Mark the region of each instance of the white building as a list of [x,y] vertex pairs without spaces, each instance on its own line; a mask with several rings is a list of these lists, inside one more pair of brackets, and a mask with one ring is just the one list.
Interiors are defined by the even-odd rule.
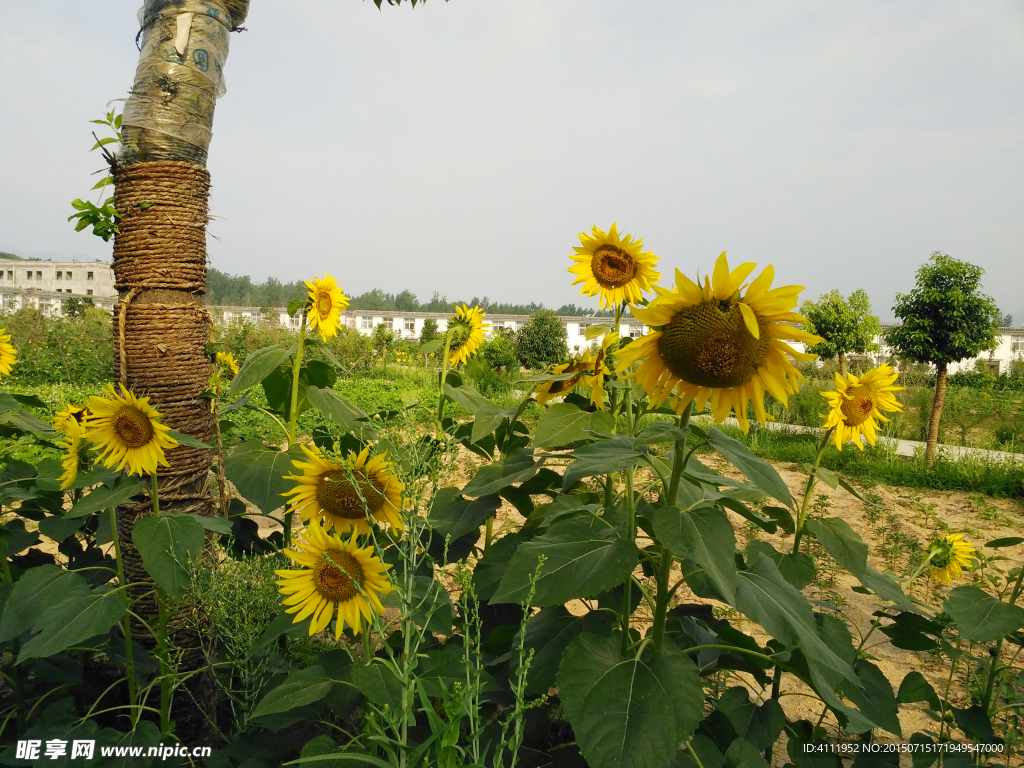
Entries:
[[[446,331],[450,313],[368,310],[349,310],[342,313],[342,324],[369,336],[377,325],[384,325],[400,339],[413,340],[420,337],[425,320],[432,318],[436,321],[439,333]],[[994,373],[1009,373],[1014,360],[1024,359],[1024,327],[1000,327],[1000,342],[994,351],[981,354],[977,359],[985,362]],[[298,317],[290,318],[285,308],[235,307],[211,307],[210,311],[219,322],[274,322],[297,329],[299,325]],[[597,341],[585,338],[588,326],[611,324],[613,318],[589,316],[559,316],[559,320],[566,329],[568,346],[571,353],[580,354]],[[487,314],[484,321],[491,324],[486,336],[492,335],[499,329],[520,330],[529,319],[529,315]],[[634,318],[623,318],[619,331],[621,336],[637,338],[650,330]],[[861,357],[872,366],[892,359],[893,353],[881,336],[875,339],[880,346],[880,353]],[[974,370],[976,360],[972,359],[949,365],[949,374],[964,370]],[[798,342],[788,342],[798,351],[804,351],[804,345]],[[894,325],[882,324],[883,332]],[[859,357],[852,355],[851,362]]]
[[15,311],[24,307],[32,307],[48,313],[60,314],[63,300],[70,296],[91,298],[95,305],[110,311],[117,299],[112,268],[109,263],[70,261],[60,262],[5,259],[0,259],[0,303],[4,311]]

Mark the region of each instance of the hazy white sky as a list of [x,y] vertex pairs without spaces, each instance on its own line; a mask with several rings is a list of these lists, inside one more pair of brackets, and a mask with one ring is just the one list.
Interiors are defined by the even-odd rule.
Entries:
[[[615,222],[640,236],[661,258],[662,274],[707,272],[722,249],[734,260],[775,264],[778,282],[804,284],[811,299],[832,288],[867,289],[879,314],[888,319],[894,293],[911,288],[915,269],[936,249],[985,267],[984,286],[1004,311],[1024,314],[1024,5],[1017,0],[938,0],[724,2],[676,0],[456,0],[377,10],[370,0],[253,0],[246,32],[233,36],[225,96],[218,104],[209,164],[213,177],[209,254],[215,268],[287,281],[330,270],[350,295],[375,287],[460,298],[580,303],[565,268],[578,231]],[[109,259],[110,245],[67,224],[71,198],[85,196],[102,161],[90,148],[89,123],[110,99],[126,96],[136,65],[137,0],[0,0],[0,249],[28,255]]]

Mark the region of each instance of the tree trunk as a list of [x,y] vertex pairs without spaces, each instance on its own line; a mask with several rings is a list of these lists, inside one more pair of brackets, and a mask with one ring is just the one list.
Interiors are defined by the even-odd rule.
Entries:
[[839,352],[838,355],[839,367],[839,371],[840,375],[845,376],[847,372],[847,363],[846,356],[844,352]]
[[926,448],[926,464],[930,467],[934,464],[938,442],[940,421],[945,399],[947,378],[947,367],[944,362],[937,365],[936,380],[936,388],[930,420]]
[[[115,377],[139,396],[147,395],[171,428],[209,443],[214,430],[208,401],[200,399],[212,370],[204,346],[212,340],[212,322],[201,301],[206,288],[206,230],[209,175],[205,167],[216,98],[223,94],[223,69],[228,52],[229,32],[244,21],[249,0],[204,0],[202,6],[190,0],[146,0],[142,14],[141,52],[135,80],[122,117],[122,149],[115,172],[115,206],[121,219],[114,249],[115,286],[120,294],[114,321]],[[167,452],[168,466],[158,470],[161,509],[214,516],[214,504],[208,485],[212,451],[181,446]],[[175,695],[173,715],[177,736],[187,743],[208,744],[208,717],[215,715],[216,689],[211,675],[198,674]],[[118,510],[118,529],[129,583],[149,580],[131,540],[134,522],[152,510],[148,497]],[[206,666],[200,639],[185,621],[184,607],[171,621],[173,641],[182,654],[178,670],[185,674]],[[141,602],[135,610],[145,617],[157,615],[153,599]],[[148,642],[140,626],[132,627],[143,643]]]

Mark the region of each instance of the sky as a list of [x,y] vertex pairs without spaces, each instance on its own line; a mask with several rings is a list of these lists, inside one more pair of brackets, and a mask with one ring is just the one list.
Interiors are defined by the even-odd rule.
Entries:
[[[803,298],[864,288],[883,320],[890,319],[894,294],[911,290],[916,270],[935,250],[983,266],[985,291],[1024,322],[1024,5],[1016,0],[747,1],[679,0],[441,0],[377,9],[371,0],[253,0],[245,32],[233,35],[224,96],[218,103],[209,161],[213,184],[208,247],[211,266],[232,273],[288,281],[331,272],[350,296],[373,288],[510,302],[584,303],[566,270],[577,233],[616,222],[657,254],[666,284],[679,268],[692,277],[710,272],[717,256],[774,265],[777,284],[804,284]],[[70,199],[87,196],[103,160],[91,152],[90,123],[111,99],[126,98],[136,65],[137,0],[0,0],[0,250],[46,258],[110,259],[111,245],[69,225]]]

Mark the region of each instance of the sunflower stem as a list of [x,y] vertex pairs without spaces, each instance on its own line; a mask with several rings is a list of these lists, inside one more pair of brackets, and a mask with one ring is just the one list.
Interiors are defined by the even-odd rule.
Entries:
[[[307,318],[305,310],[301,314],[300,326],[297,350],[293,363],[288,432],[287,433],[289,449],[295,444],[296,440],[298,401],[298,393],[302,359],[304,354],[306,325]],[[284,547],[287,548],[291,546],[292,533],[293,511],[286,511],[284,518],[283,535]]]
[[817,480],[815,471],[819,466],[824,453],[835,428],[831,426],[823,435],[818,445],[815,457],[812,466],[812,471],[808,473],[808,477],[805,487],[804,495],[795,526],[794,543],[792,551],[794,555],[799,552],[799,548],[813,490]]
[[[126,669],[130,717],[133,730],[141,714],[141,710],[137,708],[137,696],[133,650],[133,641],[129,615],[126,611],[122,624],[125,646]],[[110,507],[109,512],[119,587],[127,588],[127,582],[125,576],[118,524],[116,514],[116,507]]]
[[439,383],[439,397],[437,415],[437,439],[443,430],[443,411],[446,395],[444,389],[448,371],[451,343],[454,332],[454,328],[449,328],[446,333],[442,362],[442,366]]
[[[24,697],[24,672],[22,667],[14,666],[14,685],[16,705],[17,733],[20,737],[24,732],[27,724]],[[3,582],[10,584],[13,580],[6,553],[0,554],[0,563],[2,563],[2,572]],[[13,645],[14,656],[15,660],[20,652],[20,641],[16,638]]]
[[[636,538],[636,526],[633,483],[634,479],[634,471],[631,466],[625,470],[625,495],[627,526],[627,534],[634,542]],[[622,611],[622,651],[625,656],[628,650],[630,641],[629,631],[632,608],[632,583],[631,579],[627,579],[624,584]],[[632,436],[632,403],[631,388],[625,389],[624,403],[626,412],[627,430],[627,435]]]
[[[160,683],[160,707],[161,733],[165,735],[170,732],[170,707],[171,689],[168,638],[168,629],[169,611],[167,605],[168,597],[161,588],[157,585],[158,625],[157,649],[161,672]],[[155,471],[151,475],[151,500],[154,517],[160,515],[158,478]],[[119,534],[115,528],[115,537]]]
[[[653,623],[653,641],[656,649],[660,649],[663,645],[667,612],[673,593],[669,585],[671,577],[671,569],[674,559],[672,551],[666,546],[662,545],[660,565],[657,581],[657,592]],[[686,436],[675,442],[673,457],[672,473],[666,499],[669,505],[676,506],[680,480],[685,464],[684,453],[685,455]],[[680,429],[687,429],[692,411],[692,402],[686,406],[684,412],[678,416],[677,425]]]
[[[997,642],[991,657],[991,665],[981,705],[984,711],[987,715],[991,705],[994,686],[997,675],[1004,638],[1000,638]],[[1024,564],[1018,570],[1018,575],[1010,594],[1009,603],[1011,605],[1015,604],[1020,594],[1024,580]]]

